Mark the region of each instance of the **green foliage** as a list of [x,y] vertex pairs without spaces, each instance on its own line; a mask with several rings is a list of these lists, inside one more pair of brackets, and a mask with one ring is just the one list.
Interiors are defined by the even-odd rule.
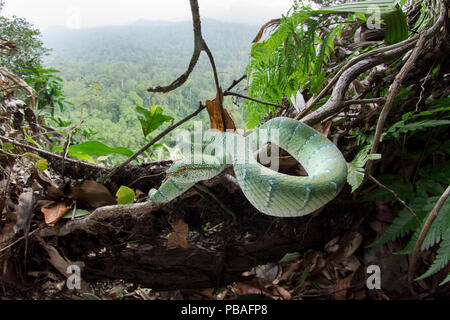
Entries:
[[117,203],[120,205],[126,204],[130,204],[134,202],[135,194],[135,192],[131,189],[125,186],[121,186],[117,192],[116,195],[117,199]]
[[[113,148],[106,145],[98,141],[88,141],[77,145],[73,145],[67,148],[69,154],[76,157],[80,159],[86,160],[92,163],[96,162],[90,157],[93,156],[104,157],[113,154],[117,154],[124,155],[130,157],[134,153],[128,149],[123,147],[119,147]],[[62,147],[54,147],[53,149],[57,151],[62,151],[65,149]]]
[[155,105],[148,108],[148,109],[138,106],[136,106],[136,112],[138,112],[138,118],[141,124],[144,136],[145,138],[150,133],[160,127],[163,123],[171,121],[174,117],[163,115],[163,109],[159,106]]
[[[330,59],[330,55],[334,52],[334,42],[341,39],[341,32],[356,22],[366,20],[366,16],[377,12],[380,18],[384,18],[388,29],[385,41],[389,43],[394,43],[405,39],[408,35],[408,27],[404,13],[396,0],[375,0],[371,1],[352,2],[319,10],[314,10],[310,7],[302,6],[295,2],[292,10],[282,18],[280,24],[276,29],[267,39],[253,45],[251,53],[251,58],[248,66],[249,96],[273,103],[280,102],[283,97],[291,98],[296,95],[297,91],[307,92],[311,95],[318,94],[325,84],[324,80],[327,73],[322,68]],[[268,117],[275,108],[247,100],[244,104],[246,112],[246,124],[248,128],[252,128],[260,124],[261,116]],[[326,33],[320,28],[326,23]],[[346,18],[342,18],[342,13],[347,14]]]
[[387,31],[386,29],[385,41],[386,45],[390,45],[405,40],[408,36],[408,25],[406,16],[399,5],[397,5],[395,10],[385,15],[384,19],[386,23]]
[[54,75],[60,71],[53,69],[45,69],[38,65],[36,65],[29,69],[21,69],[20,72],[26,75],[25,80],[36,92],[38,95],[37,108],[50,110],[51,115],[53,118],[56,106],[62,112],[66,106],[71,104],[66,98],[63,92],[63,80],[59,76]]
[[[0,37],[10,42],[13,42],[17,49],[13,51],[11,55],[0,55],[0,64],[5,67],[11,72],[21,74],[18,70],[35,66],[41,64],[43,56],[47,55],[51,51],[44,47],[41,38],[40,40],[41,34],[39,30],[34,28],[31,24],[24,19],[15,17],[11,18],[12,19],[0,16]],[[0,12],[4,3],[1,1]]]
[[[410,213],[406,208],[402,209],[384,233],[371,246],[379,245],[409,235],[408,244],[396,254],[411,254],[426,220],[444,190],[450,183],[450,162],[448,158],[450,151],[450,142],[442,139],[446,134],[447,128],[450,123],[449,97],[444,97],[437,100],[428,100],[422,111],[408,112],[402,115],[401,120],[387,126],[382,135],[383,140],[391,140],[400,147],[392,153],[396,162],[411,159],[419,159],[418,166],[410,177],[400,177],[398,172],[381,175],[378,180],[397,194],[399,198],[403,199],[416,214],[417,218]],[[429,270],[417,279],[422,279],[431,275],[442,269],[448,263],[450,254],[449,238],[450,226],[450,201],[447,200],[444,204],[426,236],[420,249],[423,251],[438,247],[435,259]],[[394,200],[392,194],[385,189],[379,188],[363,196],[359,201]],[[372,140],[374,128],[365,133],[355,130],[354,134],[358,141],[365,143]],[[401,95],[403,99],[408,99],[410,93],[405,89]],[[428,159],[441,159],[437,164],[424,162]],[[445,283],[448,279],[441,282]]]
[[[90,212],[86,210],[82,209],[76,209],[74,216],[74,218],[82,217],[90,214]],[[63,219],[71,219],[72,217],[72,211],[68,211],[62,218]]]
[[352,161],[348,165],[348,170],[347,181],[352,188],[353,193],[361,184],[364,178],[364,166],[368,160],[376,160],[381,158],[381,154],[369,154],[370,148],[369,144],[362,149],[358,153]]

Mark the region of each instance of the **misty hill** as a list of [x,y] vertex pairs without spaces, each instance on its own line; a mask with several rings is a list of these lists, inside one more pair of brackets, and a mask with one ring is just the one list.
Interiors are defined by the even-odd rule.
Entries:
[[[146,21],[142,20],[126,26],[112,26],[75,30],[64,28],[52,28],[43,33],[43,39],[46,46],[54,50],[45,62],[46,66],[60,70],[65,83],[65,93],[74,106],[62,114],[63,118],[68,118],[75,123],[83,122],[83,127],[93,129],[99,133],[95,137],[102,138],[111,146],[123,146],[135,149],[142,144],[143,135],[134,110],[136,105],[147,107],[156,104],[163,107],[164,112],[178,120],[195,110],[198,106],[198,102],[215,98],[215,87],[208,59],[203,52],[192,75],[184,86],[169,94],[155,94],[146,92],[148,87],[168,84],[186,70],[193,51],[193,27],[191,21],[181,22]],[[202,22],[202,33],[214,56],[222,86],[225,87],[244,73],[248,60],[252,40],[258,31],[258,27],[249,25],[221,22],[204,18]],[[242,123],[241,112],[232,111],[238,124]],[[208,118],[205,111],[200,118],[206,122]],[[227,105],[233,107],[229,99]]]

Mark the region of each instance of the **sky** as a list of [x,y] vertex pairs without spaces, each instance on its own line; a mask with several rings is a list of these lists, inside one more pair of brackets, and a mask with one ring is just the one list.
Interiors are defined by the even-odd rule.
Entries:
[[[76,29],[90,27],[109,25],[121,25],[131,23],[141,19],[152,20],[181,21],[191,19],[189,0],[5,0],[5,6],[2,13],[8,17],[16,16],[24,18],[42,31],[54,26],[63,26]],[[277,18],[286,13],[293,4],[293,0],[198,0],[201,17],[234,22],[260,25],[273,18]]]

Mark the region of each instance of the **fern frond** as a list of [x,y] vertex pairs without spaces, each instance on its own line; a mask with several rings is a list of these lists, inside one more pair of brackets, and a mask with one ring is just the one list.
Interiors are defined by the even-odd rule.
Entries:
[[443,236],[438,250],[435,259],[432,264],[426,272],[419,277],[414,280],[419,280],[430,276],[436,273],[443,268],[449,263],[450,259],[450,228],[448,228]]
[[420,226],[431,211],[433,209],[434,205],[438,199],[438,197],[431,197],[429,198],[417,198],[412,201],[409,206],[413,209],[422,223],[419,223],[413,215],[406,209],[400,210],[398,217],[394,219],[392,223],[383,234],[380,238],[367,247],[372,247],[378,245],[391,241],[404,236],[408,233],[419,228]]
[[[435,245],[440,242],[444,235],[450,227],[450,201],[441,208],[441,214],[438,215],[429,230],[423,242],[421,248],[421,252],[429,249]],[[421,227],[416,229],[412,236],[410,240],[404,249],[398,252],[397,254],[412,254],[413,250],[423,226],[423,222]]]
[[450,272],[445,279],[439,284],[441,286],[450,281]]

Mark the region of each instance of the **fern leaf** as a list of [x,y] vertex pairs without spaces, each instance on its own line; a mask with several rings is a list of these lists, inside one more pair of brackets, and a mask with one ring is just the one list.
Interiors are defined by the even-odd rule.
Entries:
[[411,202],[410,206],[414,211],[417,215],[421,222],[420,224],[412,214],[406,209],[400,210],[398,217],[394,219],[392,223],[387,229],[383,235],[377,240],[367,247],[372,247],[378,245],[391,241],[404,236],[408,233],[419,228],[422,223],[431,211],[433,208],[435,203],[438,199],[438,197],[432,197],[430,198],[416,198]]
[[433,263],[426,272],[419,277],[414,280],[419,280],[430,276],[436,273],[443,268],[449,263],[450,259],[450,228],[446,230],[445,234],[444,234],[438,250],[437,249],[437,254]]
[[439,284],[441,286],[450,281],[450,272],[445,279]]

